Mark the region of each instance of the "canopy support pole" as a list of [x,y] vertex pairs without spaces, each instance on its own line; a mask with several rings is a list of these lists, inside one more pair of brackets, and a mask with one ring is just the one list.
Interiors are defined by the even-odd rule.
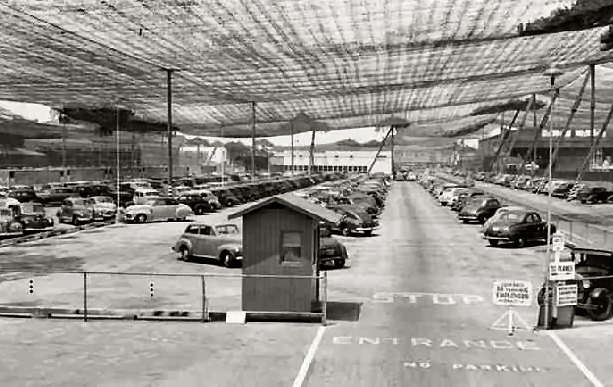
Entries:
[[308,173],[309,177],[311,177],[313,165],[314,165],[314,157],[315,137],[315,130],[313,127],[312,132],[311,141],[309,155],[309,166]]
[[64,181],[68,181],[67,176],[66,154],[66,140],[67,135],[66,124],[65,119],[62,126],[62,172],[64,176]]
[[394,134],[395,126],[392,126],[391,129],[391,170],[392,178],[393,180],[395,176],[394,159]]
[[380,153],[385,145],[386,141],[393,129],[393,126],[390,126],[390,129],[389,129],[381,143],[377,152],[374,159],[368,169],[367,174],[370,175],[375,163],[376,163],[377,159],[378,158]]
[[506,141],[510,136],[511,128],[514,124],[520,112],[520,109],[517,109],[511,121],[507,130],[504,130],[504,128],[501,124],[501,136],[499,145],[495,153],[490,166],[490,170],[494,168],[494,166],[499,166],[499,158]]
[[581,102],[583,98],[584,92],[587,85],[587,82],[591,75],[588,73],[585,78],[581,88],[573,105],[571,108],[571,112],[568,118],[565,126],[556,141],[554,151],[549,164],[548,168],[555,170],[556,162],[561,144],[565,136],[568,131],[576,113]]
[[[536,131],[537,125],[537,115],[536,110],[537,109],[533,110],[533,127]],[[537,154],[536,147],[533,148],[532,160],[536,160]],[[534,177],[535,172],[535,168],[532,168],[531,172],[531,176]],[[533,100],[536,101],[536,94],[534,93],[531,95],[533,96]]]
[[120,222],[119,214],[120,198],[120,136],[120,132],[119,134],[120,126],[120,118],[119,114],[120,114],[119,106],[116,106],[116,127],[115,129],[116,145],[116,194],[117,208],[115,220],[117,224]]
[[172,194],[173,165],[172,142],[172,77],[173,69],[165,69],[167,76],[167,124],[168,146],[168,194]]
[[590,164],[592,158],[595,150],[604,134],[613,115],[613,103],[609,110],[608,114],[604,123],[601,129],[595,139],[593,144],[592,144],[588,153],[584,159],[581,167],[576,177],[575,184],[578,184],[582,179],[583,175]]
[[533,155],[532,161],[535,162],[536,158],[536,143],[541,134],[541,132],[547,123],[552,110],[552,107],[556,100],[559,95],[559,89],[556,89],[551,101],[546,112],[544,114],[538,127],[539,128],[535,127],[535,132],[533,140],[531,145],[524,156],[522,163],[520,166],[519,171],[520,175],[522,173],[525,167],[526,161],[529,158]]
[[524,128],[529,113],[532,108],[536,103],[535,98],[534,93],[528,104],[526,108],[526,111],[519,126],[515,136],[512,136],[506,147],[502,152],[503,157],[507,157],[511,154],[515,144],[520,134]]
[[596,102],[595,91],[595,67],[594,63],[589,65],[590,73],[591,94],[590,103],[590,144],[593,145],[594,141],[595,115],[595,106]]
[[290,129],[291,149],[291,176],[294,176],[294,136],[293,125],[293,121],[290,121]]
[[255,144],[256,122],[256,103],[253,101],[251,101],[251,135],[252,139],[251,150],[251,179],[253,183],[255,180]]

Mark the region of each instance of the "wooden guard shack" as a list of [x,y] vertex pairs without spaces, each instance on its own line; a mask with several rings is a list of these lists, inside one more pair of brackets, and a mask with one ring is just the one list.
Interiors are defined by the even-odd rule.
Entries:
[[318,281],[312,278],[280,278],[284,276],[299,276],[312,277],[318,275],[317,255],[319,248],[319,222],[338,222],[340,215],[293,194],[287,193],[262,200],[235,213],[228,216],[229,219],[243,216],[243,275],[272,275],[280,277],[244,277],[242,285],[242,310],[247,311],[292,312],[310,312],[319,307]]

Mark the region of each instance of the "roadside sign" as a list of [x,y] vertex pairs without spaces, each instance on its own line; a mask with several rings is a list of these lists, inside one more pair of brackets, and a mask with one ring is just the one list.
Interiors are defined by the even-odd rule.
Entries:
[[510,306],[530,306],[532,302],[532,286],[531,282],[522,280],[496,280],[493,284],[493,302],[495,305]]
[[553,252],[561,252],[564,250],[565,242],[563,234],[557,232],[551,236],[552,248]]
[[575,263],[571,261],[566,262],[554,262],[550,263],[549,268],[549,278],[551,281],[574,280],[575,278]]
[[571,285],[559,285],[555,287],[556,301],[556,306],[573,306],[577,304],[577,300],[578,288],[576,283]]

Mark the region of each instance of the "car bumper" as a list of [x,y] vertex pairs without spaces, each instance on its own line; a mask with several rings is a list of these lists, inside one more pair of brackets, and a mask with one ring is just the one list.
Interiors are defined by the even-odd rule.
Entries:
[[373,226],[371,227],[358,227],[353,230],[356,232],[371,232],[380,228],[380,226]]
[[17,231],[19,232],[0,232],[0,237],[6,237],[19,236],[23,235],[23,232],[21,231]]
[[477,215],[459,214],[458,217],[461,220],[478,220],[478,216]]
[[512,238],[510,237],[499,236],[483,235],[483,239],[489,240],[506,241],[512,241]]

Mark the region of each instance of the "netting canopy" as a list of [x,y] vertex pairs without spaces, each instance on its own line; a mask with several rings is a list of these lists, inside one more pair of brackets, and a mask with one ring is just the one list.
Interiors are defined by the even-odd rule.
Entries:
[[549,80],[541,74],[553,63],[564,71],[557,84],[564,87],[584,73],[586,64],[609,62],[609,53],[600,51],[601,28],[520,37],[517,26],[550,14],[555,9],[572,5],[572,0],[222,0],[0,0],[3,27],[0,31],[0,99],[44,104],[55,107],[75,106],[100,107],[119,105],[132,109],[138,118],[153,122],[166,122],[167,69],[172,69],[173,116],[175,125],[186,133],[214,136],[243,137],[251,135],[251,101],[256,103],[256,136],[288,135],[288,124],[293,120],[312,123],[292,128],[298,133],[316,125],[318,129],[337,129],[373,126],[388,121],[416,123],[470,116],[477,108],[548,90]]

